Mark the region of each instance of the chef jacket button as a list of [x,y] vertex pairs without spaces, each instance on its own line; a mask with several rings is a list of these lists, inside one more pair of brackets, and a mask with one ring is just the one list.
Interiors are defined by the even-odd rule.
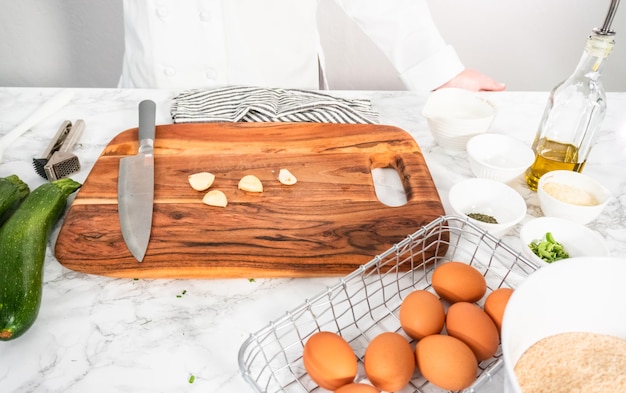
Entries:
[[211,80],[215,80],[217,76],[216,72],[214,70],[210,69],[208,70],[207,70],[205,74],[207,79]]
[[171,77],[175,75],[176,74],[176,70],[174,68],[170,67],[165,67],[163,71],[164,75]]
[[205,11],[201,11],[199,15],[201,20],[204,21],[210,21],[211,19],[211,14],[209,11],[203,10]]
[[163,18],[168,16],[169,14],[167,7],[158,7],[156,10],[156,12],[157,16]]

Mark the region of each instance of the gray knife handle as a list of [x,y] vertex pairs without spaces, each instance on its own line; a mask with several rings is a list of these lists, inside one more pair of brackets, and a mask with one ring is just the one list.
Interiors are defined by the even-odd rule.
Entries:
[[148,100],[144,100],[139,103],[139,126],[138,137],[140,144],[139,152],[146,152],[147,149],[152,150],[155,137],[155,127],[156,105],[154,101]]

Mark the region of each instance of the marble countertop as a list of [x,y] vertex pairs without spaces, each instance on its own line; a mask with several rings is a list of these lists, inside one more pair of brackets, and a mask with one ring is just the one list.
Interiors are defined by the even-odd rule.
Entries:
[[[10,342],[0,342],[0,390],[4,392],[200,392],[241,392],[252,391],[239,373],[237,358],[238,350],[248,336],[336,282],[338,277],[305,279],[153,280],[119,279],[82,274],[66,269],[57,262],[52,251],[60,223],[53,232],[46,256],[42,305],[36,324],[23,336]],[[85,119],[86,128],[74,151],[79,156],[82,170],[72,178],[83,182],[103,148],[117,133],[137,126],[137,104],[143,99],[153,99],[157,105],[157,124],[173,123],[169,113],[171,98],[179,92],[162,90],[76,89],[72,101],[53,115],[42,121],[10,145],[0,165],[0,177],[16,173],[33,188],[44,182],[33,170],[32,158],[42,153],[63,120]],[[615,196],[600,217],[588,225],[606,238],[612,256],[626,256],[626,111],[626,93],[608,93],[608,110],[599,139],[588,160],[585,171],[605,185]],[[397,126],[412,134],[422,150],[446,210],[451,214],[447,199],[448,189],[458,181],[472,177],[466,152],[447,151],[436,144],[421,113],[427,95],[405,92],[353,92],[333,92],[347,98],[369,98],[381,115],[381,123]],[[483,93],[497,107],[497,116],[489,132],[508,134],[531,144],[548,96],[547,92]],[[56,93],[58,89],[20,88],[0,88],[0,138]],[[525,198],[529,213],[522,223],[542,215],[536,194],[528,189],[521,177],[509,183]],[[504,237],[504,242],[517,249],[521,247],[518,237],[520,224]],[[496,381],[492,391],[499,391],[501,385]],[[419,228],[407,228],[408,235]]]

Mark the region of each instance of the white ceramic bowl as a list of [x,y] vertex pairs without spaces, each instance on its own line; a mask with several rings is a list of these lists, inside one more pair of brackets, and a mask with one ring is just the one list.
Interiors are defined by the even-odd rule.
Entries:
[[503,182],[508,182],[521,175],[533,163],[535,156],[532,148],[519,140],[507,135],[490,133],[473,136],[468,142],[466,146],[470,168],[476,177],[485,178]]
[[497,237],[505,234],[525,217],[527,210],[526,203],[520,194],[511,187],[503,183],[494,180],[477,178],[470,178],[462,181],[452,186],[449,193],[449,202],[456,215],[466,218],[468,213],[480,213],[492,216],[497,220],[498,224],[491,224],[469,218],[474,223]]
[[570,256],[570,258],[557,261],[558,262],[569,260],[576,257],[602,257],[609,256],[609,249],[604,238],[597,232],[590,229],[583,225],[565,219],[553,217],[540,217],[531,220],[524,224],[520,231],[520,238],[522,245],[522,254],[539,266],[547,266],[551,264],[545,261],[534,254],[528,245],[534,241],[543,240],[547,232],[551,232],[556,242],[561,243]]
[[[595,219],[600,215],[606,206],[611,196],[609,190],[591,177],[575,171],[558,170],[544,174],[539,181],[537,191],[541,209],[545,216],[549,216],[565,218],[582,224],[586,224]],[[550,186],[556,184],[563,189],[564,198],[577,198],[578,194],[589,195],[593,196],[598,203],[591,206],[585,206],[573,203],[569,203],[553,196],[546,192],[546,185]],[[577,190],[575,193],[571,190]]]
[[535,271],[516,288],[508,303],[504,314],[501,338],[505,372],[505,381],[504,392],[509,393],[521,393],[514,371],[514,366],[525,351],[533,344],[546,337],[560,333],[577,331],[611,335],[626,339],[626,327],[623,310],[626,310],[626,286],[623,281],[626,276],[626,258],[608,258],[582,257],[569,259],[568,263],[556,263]]
[[445,88],[433,92],[428,99],[422,111],[422,115],[426,118],[434,138],[439,145],[445,148],[453,150],[464,150],[468,141],[472,136],[486,132],[491,125],[495,117],[495,109],[492,104],[477,93],[463,89],[451,88]]

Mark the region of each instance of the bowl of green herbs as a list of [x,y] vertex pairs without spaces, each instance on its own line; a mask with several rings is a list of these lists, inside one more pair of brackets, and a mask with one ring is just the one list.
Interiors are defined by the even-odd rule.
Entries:
[[609,256],[609,249],[603,236],[599,233],[581,224],[565,219],[553,217],[539,217],[531,220],[524,224],[520,231],[520,238],[522,245],[522,254],[539,266],[543,266],[575,257],[600,257]]
[[527,211],[527,205],[520,193],[507,184],[495,180],[482,178],[468,178],[453,185],[448,194],[448,201],[453,211],[457,215],[467,219],[496,237],[502,237],[525,218]]

